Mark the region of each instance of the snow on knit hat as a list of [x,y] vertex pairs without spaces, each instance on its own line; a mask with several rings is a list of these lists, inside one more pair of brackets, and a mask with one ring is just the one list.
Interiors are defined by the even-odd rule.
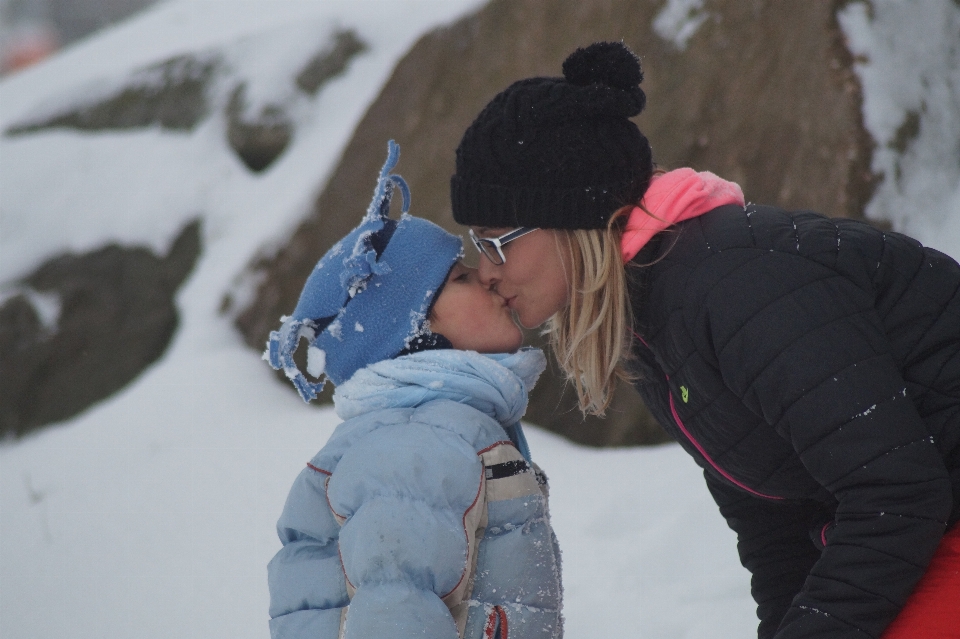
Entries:
[[[410,190],[401,176],[389,174],[399,160],[399,146],[391,139],[387,159],[380,173],[373,199],[360,224],[327,252],[316,265],[305,283],[293,315],[281,318],[281,329],[271,332],[264,357],[274,369],[283,370],[305,401],[310,402],[323,387],[325,379],[315,383],[308,380],[292,359],[302,337],[308,339],[307,372],[314,378],[324,376],[336,385],[348,379],[358,370],[372,363],[396,356],[430,335],[426,321],[431,305],[454,263],[463,255],[462,240],[431,222],[408,215]],[[400,189],[403,199],[402,215],[398,221],[389,218],[390,201],[395,187]]]
[[640,114],[647,100],[640,86],[643,76],[638,57],[620,42],[600,42],[574,51],[563,64],[563,77],[536,77],[518,81],[496,96],[482,111],[466,131],[456,152],[456,171],[450,182],[454,220],[463,225],[495,227],[528,227],[570,229],[604,228],[612,214],[623,205],[639,203],[653,171],[650,143],[629,118]]

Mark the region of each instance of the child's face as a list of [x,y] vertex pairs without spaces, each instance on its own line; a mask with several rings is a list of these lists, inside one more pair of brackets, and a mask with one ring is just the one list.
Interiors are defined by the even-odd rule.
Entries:
[[481,284],[477,269],[470,268],[458,262],[449,273],[446,283],[434,305],[430,320],[430,330],[446,337],[456,349],[477,351],[483,353],[513,352],[519,348],[523,338],[520,330],[513,320],[512,314],[503,297]]

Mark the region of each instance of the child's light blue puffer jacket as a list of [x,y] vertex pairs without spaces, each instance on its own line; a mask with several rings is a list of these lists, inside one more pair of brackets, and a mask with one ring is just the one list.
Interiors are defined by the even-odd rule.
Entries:
[[560,555],[549,520],[545,477],[531,461],[518,422],[527,406],[527,393],[545,366],[541,351],[527,348],[514,354],[487,355],[455,350],[425,351],[367,366],[335,390],[335,407],[344,421],[296,480],[277,526],[283,547],[269,564],[271,632],[273,638],[392,639],[415,637],[429,639],[554,639],[562,637]]

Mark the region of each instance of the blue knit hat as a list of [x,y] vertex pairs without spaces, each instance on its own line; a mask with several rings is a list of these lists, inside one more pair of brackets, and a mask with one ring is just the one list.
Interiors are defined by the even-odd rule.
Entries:
[[[372,363],[391,358],[410,348],[415,341],[429,334],[426,319],[435,296],[444,283],[450,270],[463,253],[462,240],[431,222],[408,215],[410,191],[401,176],[389,174],[399,160],[399,146],[391,139],[388,148],[388,157],[380,173],[373,199],[359,226],[332,247],[315,266],[305,284],[293,315],[281,318],[281,329],[271,332],[264,357],[274,369],[282,369],[306,402],[312,400],[323,387],[325,380],[314,383],[308,380],[294,363],[293,356],[302,337],[309,342],[307,372],[314,378],[325,377],[337,385],[348,379],[358,370]],[[402,214],[399,220],[389,219],[389,208],[394,187],[399,188],[403,198]]]

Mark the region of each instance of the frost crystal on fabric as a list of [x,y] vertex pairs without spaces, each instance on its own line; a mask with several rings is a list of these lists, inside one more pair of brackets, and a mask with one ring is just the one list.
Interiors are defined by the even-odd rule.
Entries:
[[326,355],[324,351],[314,346],[309,346],[307,353],[307,370],[309,374],[315,378],[319,378],[324,373],[326,365]]

